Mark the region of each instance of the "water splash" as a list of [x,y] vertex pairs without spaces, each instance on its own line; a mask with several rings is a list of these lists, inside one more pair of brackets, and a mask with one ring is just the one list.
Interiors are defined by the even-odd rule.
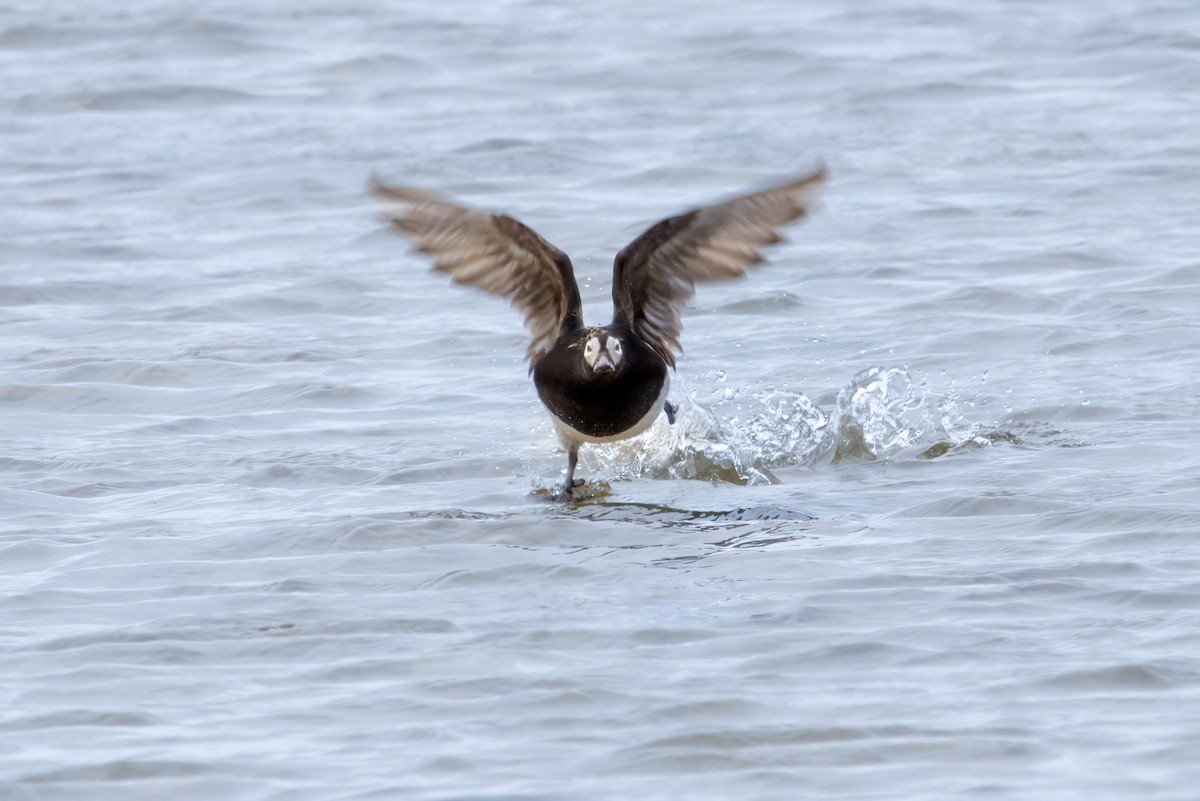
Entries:
[[752,393],[726,386],[724,373],[713,373],[716,383],[705,400],[677,379],[684,393],[674,427],[662,419],[640,437],[619,443],[585,448],[580,457],[595,475],[618,480],[647,476],[666,479],[697,479],[744,484],[778,483],[772,470],[793,466],[895,458],[904,455],[931,459],[963,445],[989,445],[992,440],[962,414],[961,392],[952,381],[943,392],[932,391],[925,380],[915,381],[904,368],[871,367],[858,373],[838,392],[828,412],[804,394],[772,388]]
[[896,368],[870,368],[859,373],[839,393],[837,399],[837,422],[833,456],[834,462],[855,459],[874,460],[910,447],[930,426],[925,413],[927,394],[922,386],[915,386],[906,371]]

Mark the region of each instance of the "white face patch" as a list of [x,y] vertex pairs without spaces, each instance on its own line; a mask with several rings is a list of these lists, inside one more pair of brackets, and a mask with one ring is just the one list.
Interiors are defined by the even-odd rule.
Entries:
[[593,336],[588,339],[584,351],[584,357],[585,361],[589,367],[594,369],[595,363],[600,351],[600,345],[598,337]]
[[620,341],[614,337],[608,337],[606,344],[606,350],[615,369],[620,364],[622,357],[622,347]]

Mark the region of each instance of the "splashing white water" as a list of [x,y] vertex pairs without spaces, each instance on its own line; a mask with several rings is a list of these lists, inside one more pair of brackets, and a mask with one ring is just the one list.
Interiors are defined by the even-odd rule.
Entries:
[[718,480],[743,484],[776,483],[772,469],[829,462],[885,459],[904,454],[936,456],[965,443],[988,445],[990,440],[980,435],[980,426],[964,419],[953,383],[942,393],[929,390],[925,381],[914,382],[906,369],[873,367],[856,374],[837,394],[833,411],[826,412],[804,394],[775,389],[760,390],[747,400],[738,389],[724,386],[724,374],[714,374],[719,386],[712,390],[713,401],[707,405],[697,400],[698,391],[685,392],[673,427],[663,417],[644,435],[624,442],[585,448],[580,457],[597,476],[615,479],[642,477]]

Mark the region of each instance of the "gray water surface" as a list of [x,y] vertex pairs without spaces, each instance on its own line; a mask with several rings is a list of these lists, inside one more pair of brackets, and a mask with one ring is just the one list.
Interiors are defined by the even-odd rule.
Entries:
[[[0,14],[0,799],[387,799],[505,801],[733,799],[1193,799],[1200,779],[1200,234],[1200,11],[1192,1],[1140,2],[595,3],[76,2],[9,0]],[[682,414],[633,442],[584,451],[578,503],[549,495],[566,463],[527,377],[520,316],[497,299],[451,285],[382,225],[364,186],[371,171],[514,214],[574,257],[590,322],[606,322],[612,254],[658,218],[803,169],[823,159],[833,174],[820,210],[747,279],[701,288],[688,314],[672,397]]]

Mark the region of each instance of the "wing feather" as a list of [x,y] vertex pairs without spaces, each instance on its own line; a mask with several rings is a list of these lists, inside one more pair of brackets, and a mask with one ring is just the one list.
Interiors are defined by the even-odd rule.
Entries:
[[411,239],[416,249],[432,257],[434,268],[451,276],[453,281],[505,297],[523,313],[532,338],[526,353],[531,369],[552,346],[563,329],[581,324],[581,302],[569,257],[518,220],[470,208],[423,189],[385,184],[373,175],[370,190],[379,197],[398,204],[385,213],[392,225]]
[[694,295],[694,284],[736,277],[763,260],[760,249],[782,241],[777,229],[807,215],[826,176],[824,165],[772,187],[684,213],[656,223],[619,253],[614,264],[613,302],[619,314],[623,314],[639,336],[673,366],[681,332],[680,314],[686,301]]

